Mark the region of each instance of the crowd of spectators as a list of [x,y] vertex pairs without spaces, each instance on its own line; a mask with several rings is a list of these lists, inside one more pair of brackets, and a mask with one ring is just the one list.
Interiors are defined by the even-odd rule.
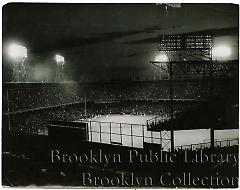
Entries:
[[[78,120],[84,118],[91,118],[96,116],[117,113],[125,113],[141,115],[161,115],[162,123],[170,118],[170,101],[158,101],[169,99],[169,81],[157,81],[153,82],[132,82],[128,84],[122,83],[82,83],[64,84],[52,86],[45,84],[37,87],[33,85],[29,87],[25,88],[24,85],[16,88],[3,88],[3,112],[4,118],[8,117],[8,112],[10,112],[10,117],[3,122],[9,121],[7,125],[11,125],[11,127],[20,131],[39,133],[46,131],[47,123],[50,120],[70,120],[68,121]],[[209,95],[209,81],[198,81],[187,81],[175,82],[173,85],[173,99],[196,99],[207,98]],[[217,82],[214,88],[215,92],[221,95],[229,95],[228,90],[229,86],[222,82]],[[175,103],[173,109],[174,115],[179,112],[184,110],[189,105],[191,106],[192,103],[185,104]]]
[[78,94],[75,88],[50,87],[40,87],[36,88],[32,87],[34,88],[24,88],[12,89],[8,90],[9,110],[10,112],[23,110],[39,108],[44,107],[54,106],[71,103],[84,101],[83,100],[84,97],[78,95]]
[[[162,81],[158,82],[133,82],[128,84],[118,83],[84,83],[68,84],[57,86],[52,86],[44,85],[36,87],[32,86],[33,87],[24,88],[24,86],[20,88],[15,88],[3,89],[3,112],[12,112],[32,109],[55,106],[61,106],[61,105],[74,103],[105,100],[132,100],[165,100],[170,98],[170,94],[169,81]],[[208,81],[182,81],[173,83],[173,99],[207,99],[210,95],[210,85]],[[213,87],[215,95],[225,96],[229,94],[229,85],[225,85],[225,83],[219,83]]]
[[144,114],[151,115],[158,115],[169,112],[169,106],[163,103],[150,102],[136,101],[137,102],[131,101],[119,101],[121,102],[109,103],[97,103],[91,102],[86,104],[82,103],[54,108],[49,108],[44,110],[24,112],[16,114],[10,114],[8,119],[8,115],[5,115],[3,119],[6,126],[10,126],[11,130],[26,133],[43,134],[47,134],[48,121],[53,120],[75,121],[87,118],[92,118],[97,116],[117,113],[123,114],[127,114],[144,115]]

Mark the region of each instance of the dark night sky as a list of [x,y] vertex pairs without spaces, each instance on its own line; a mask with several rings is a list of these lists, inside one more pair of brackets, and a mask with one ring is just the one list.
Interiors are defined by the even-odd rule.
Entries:
[[[114,77],[137,73],[148,78],[154,70],[148,61],[152,61],[157,53],[157,36],[161,34],[173,34],[207,30],[211,30],[220,36],[238,34],[238,6],[231,4],[182,4],[182,8],[169,8],[167,15],[164,6],[152,4],[35,4],[25,4],[8,4],[3,7],[3,45],[7,44],[13,41],[18,41],[28,47],[29,57],[28,63],[38,72],[44,68],[48,68],[46,72],[51,73],[53,62],[53,56],[57,53],[61,54],[65,57],[66,63],[66,69],[69,79],[80,80],[87,76],[96,76],[104,75]],[[8,73],[11,69],[7,66],[8,62],[7,58],[3,54],[3,61],[5,72]],[[7,74],[4,81],[9,80]]]

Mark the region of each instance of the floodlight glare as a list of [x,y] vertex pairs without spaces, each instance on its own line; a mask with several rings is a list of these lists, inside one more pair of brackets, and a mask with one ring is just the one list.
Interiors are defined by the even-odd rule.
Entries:
[[169,62],[168,56],[166,54],[162,53],[160,54],[155,57],[155,61],[158,62]]
[[55,60],[57,64],[55,79],[56,82],[62,82],[64,79],[64,63],[65,65],[64,61],[65,61],[63,56],[62,56],[58,54],[56,55],[55,56]]
[[229,46],[223,45],[222,46],[218,46],[214,47],[212,51],[213,59],[218,60],[226,60],[231,54],[231,48]]
[[59,63],[64,63],[64,57],[60,55],[57,54],[55,57],[56,62]]
[[15,59],[22,59],[27,58],[27,49],[23,46],[16,44],[11,44],[8,49],[8,54],[10,58]]

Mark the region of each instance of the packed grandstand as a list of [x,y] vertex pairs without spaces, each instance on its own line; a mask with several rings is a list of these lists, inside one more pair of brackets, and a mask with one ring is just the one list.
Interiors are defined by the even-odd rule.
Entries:
[[[30,133],[46,133],[47,124],[49,120],[67,120],[72,121],[84,118],[92,118],[98,115],[105,115],[113,113],[122,113],[154,115],[163,115],[168,119],[170,110],[169,91],[169,80],[163,80],[159,81],[131,82],[126,85],[122,82],[108,83],[5,83],[3,91],[3,114],[6,118],[9,112],[11,118],[3,121],[11,124],[11,128],[18,131]],[[193,80],[183,80],[175,81],[173,86],[174,114],[185,111],[190,107],[195,106],[204,101],[209,97],[209,92],[210,84],[208,80],[202,80],[197,79]],[[215,79],[214,84],[214,96],[228,101],[231,106],[235,105],[237,101],[236,93],[229,93],[237,90],[237,81],[226,79]]]

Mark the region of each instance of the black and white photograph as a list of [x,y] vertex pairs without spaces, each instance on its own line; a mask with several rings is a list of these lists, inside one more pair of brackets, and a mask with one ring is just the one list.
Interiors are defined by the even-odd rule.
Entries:
[[105,3],[57,3],[47,2],[17,2],[7,3],[2,6],[2,112],[1,116],[2,138],[2,187],[61,188],[165,188],[237,188],[239,181],[239,5],[232,3]]

